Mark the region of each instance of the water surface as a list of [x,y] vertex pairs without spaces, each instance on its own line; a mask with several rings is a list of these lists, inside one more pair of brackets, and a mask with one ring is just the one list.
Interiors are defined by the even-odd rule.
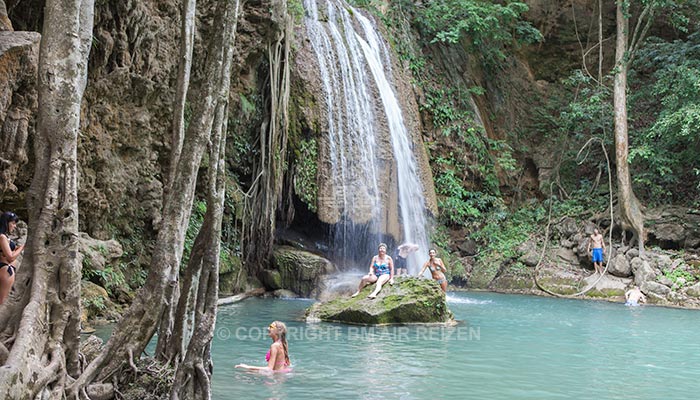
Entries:
[[[566,399],[574,397],[604,399],[695,399],[700,375],[699,311],[649,307],[632,308],[612,303],[484,293],[448,293],[449,307],[463,324],[453,328],[430,328],[421,326],[372,328],[323,323],[307,324],[301,321],[304,309],[313,303],[309,300],[252,299],[220,308],[213,350],[215,366],[213,380],[213,398],[338,399],[422,399],[445,398],[502,399]],[[270,339],[266,337],[266,326],[275,319],[286,322],[290,330],[289,348],[295,372],[268,376],[232,369],[237,362],[263,366]]]

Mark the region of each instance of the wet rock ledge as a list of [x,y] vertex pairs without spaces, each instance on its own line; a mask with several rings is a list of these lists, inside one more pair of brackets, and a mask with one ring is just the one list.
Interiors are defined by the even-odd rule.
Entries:
[[374,289],[376,285],[369,285],[356,297],[342,296],[327,302],[315,304],[307,310],[307,322],[323,321],[365,325],[427,323],[451,324],[454,320],[452,312],[448,309],[445,295],[435,281],[431,279],[420,279],[413,277],[396,277],[394,286],[386,284],[375,300],[367,297]]

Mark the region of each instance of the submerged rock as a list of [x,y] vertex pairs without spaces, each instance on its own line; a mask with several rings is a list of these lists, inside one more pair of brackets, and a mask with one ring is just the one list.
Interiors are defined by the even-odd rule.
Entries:
[[453,315],[447,307],[446,296],[434,280],[411,277],[397,277],[393,286],[386,283],[375,300],[367,297],[374,289],[375,285],[369,285],[355,298],[342,296],[325,303],[317,303],[307,310],[307,321],[320,321],[339,322],[353,324],[393,324],[416,323],[447,323],[453,321]]

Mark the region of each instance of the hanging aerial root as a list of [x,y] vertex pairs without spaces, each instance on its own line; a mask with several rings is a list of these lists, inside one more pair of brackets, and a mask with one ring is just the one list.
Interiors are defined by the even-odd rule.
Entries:
[[[553,200],[552,193],[553,182],[550,186],[550,201],[548,213],[548,220],[545,232],[545,237],[542,249],[537,263],[535,267],[534,276],[534,281],[537,288],[546,293],[556,297],[567,298],[574,298],[585,295],[589,291],[594,288],[603,277],[607,271],[610,262],[605,262],[605,267],[603,272],[595,281],[582,291],[569,295],[560,294],[552,291],[546,288],[539,282],[538,277],[539,270],[545,255],[547,246],[549,239],[549,234],[551,223],[551,217]],[[577,160],[581,154],[593,141],[598,141],[605,155],[608,171],[609,188],[612,188],[612,180],[609,157],[603,142],[598,138],[591,138],[582,146],[577,155]],[[609,199],[610,219],[612,224],[614,220],[613,207],[613,200],[612,193],[609,189]],[[612,229],[609,229],[608,248],[612,249]],[[584,163],[586,157],[585,156],[578,164]]]

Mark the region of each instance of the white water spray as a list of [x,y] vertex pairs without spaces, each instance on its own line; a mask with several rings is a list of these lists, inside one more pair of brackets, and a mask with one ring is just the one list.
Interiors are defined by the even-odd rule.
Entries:
[[[373,23],[358,10],[339,0],[305,0],[306,17],[305,21],[307,32],[317,59],[327,107],[327,123],[330,166],[333,178],[333,193],[324,193],[342,213],[340,229],[336,234],[344,253],[375,252],[376,243],[368,243],[368,235],[379,234],[380,219],[388,210],[397,210],[403,237],[395,240],[419,244],[420,251],[410,255],[408,261],[409,271],[414,274],[425,259],[429,244],[424,194],[415,157],[412,150],[412,144],[392,82],[391,63],[387,47]],[[388,134],[393,160],[387,160],[381,149],[377,149],[378,136]],[[382,204],[381,192],[394,187],[398,189],[398,205]],[[388,162],[395,162],[397,182],[389,184],[381,169]],[[357,221],[366,222],[367,228],[353,229]],[[371,248],[363,250],[355,247],[358,243]],[[320,15],[318,2],[322,4],[325,15]],[[387,127],[381,126],[380,119],[385,120]],[[374,98],[373,93],[379,93],[379,99]]]

